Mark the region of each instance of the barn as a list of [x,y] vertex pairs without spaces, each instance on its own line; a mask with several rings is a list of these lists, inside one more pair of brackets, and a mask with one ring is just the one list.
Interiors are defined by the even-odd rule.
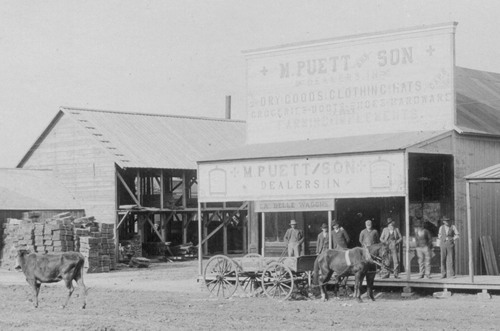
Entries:
[[[147,255],[154,255],[168,244],[175,245],[191,242],[197,245],[197,184],[196,161],[206,155],[243,145],[245,135],[244,122],[237,120],[120,112],[62,107],[47,127],[18,164],[19,169],[50,169],[54,175],[79,202],[87,215],[95,217],[98,222],[116,224],[116,242],[135,240],[137,232]],[[240,205],[213,204],[207,207],[205,231],[210,232],[222,225],[225,230],[231,216],[239,211],[243,216],[245,208]],[[222,247],[222,232],[217,232],[211,241],[205,243],[207,250],[224,251],[228,246]],[[238,240],[229,242],[229,249],[242,250],[242,235],[234,235]],[[231,230],[241,234],[240,228]]]
[[[358,237],[366,219],[370,219],[380,232],[386,225],[386,219],[393,218],[404,236],[401,258],[405,270],[417,271],[413,240],[413,221],[422,219],[436,240],[440,217],[453,217],[461,235],[456,248],[456,271],[460,274],[484,274],[480,250],[475,247],[469,256],[469,235],[478,236],[478,231],[471,232],[467,225],[466,175],[500,162],[500,74],[463,68],[455,65],[455,42],[456,22],[428,26],[284,45],[245,52],[247,63],[247,140],[245,146],[213,155],[198,162],[199,198],[201,202],[249,201],[249,250],[268,256],[279,256],[285,248],[283,237],[291,219],[295,219],[305,235],[303,254],[314,254],[316,241],[322,223],[331,223],[334,218],[346,229],[351,238],[350,247],[359,245]],[[439,272],[439,248],[435,246],[431,272]],[[496,242],[500,236],[500,227],[489,225],[487,229]],[[479,229],[486,220],[480,217],[472,219],[474,229]],[[469,261],[474,267],[469,271]]]

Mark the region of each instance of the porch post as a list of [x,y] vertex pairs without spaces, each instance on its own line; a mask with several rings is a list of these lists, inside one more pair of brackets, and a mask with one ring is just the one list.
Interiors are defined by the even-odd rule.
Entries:
[[202,262],[203,255],[202,246],[202,227],[201,208],[201,203],[198,199],[198,211],[197,209],[198,215],[198,259],[199,275],[201,278],[202,274],[202,267],[203,269]]
[[473,260],[472,239],[472,235],[471,230],[472,232],[471,219],[471,213],[470,190],[470,181],[466,180],[466,197],[467,219],[468,242],[469,274],[471,283],[474,283],[474,267]]
[[406,229],[405,233],[406,237],[406,246],[405,257],[406,275],[407,281],[411,281],[411,275],[410,254],[410,217],[409,212],[410,214],[409,207],[409,182],[408,178],[409,164],[409,156],[408,151],[405,151],[405,225]]
[[265,255],[265,213],[262,213],[262,233],[261,237],[262,243],[262,249],[261,254],[263,258]]
[[329,245],[329,249],[332,249],[331,231],[332,227],[332,211],[328,211],[328,235],[329,241],[328,239]]

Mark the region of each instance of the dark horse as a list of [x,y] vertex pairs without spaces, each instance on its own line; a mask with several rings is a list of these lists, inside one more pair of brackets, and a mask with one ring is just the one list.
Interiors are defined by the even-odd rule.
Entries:
[[367,281],[367,294],[374,302],[373,289],[373,285],[376,272],[376,266],[381,264],[386,267],[390,264],[390,250],[387,244],[376,244],[366,248],[357,247],[347,250],[328,250],[319,255],[316,259],[314,265],[314,284],[320,287],[322,299],[327,301],[327,295],[325,287],[334,272],[338,284],[342,278],[347,277],[351,275],[355,275],[354,298],[357,298],[358,302],[362,302],[360,289],[365,276]]

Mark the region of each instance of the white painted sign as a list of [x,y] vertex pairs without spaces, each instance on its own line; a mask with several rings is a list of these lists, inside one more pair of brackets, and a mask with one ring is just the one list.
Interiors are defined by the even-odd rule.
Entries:
[[198,171],[199,184],[198,191],[198,198],[202,202],[280,200],[303,199],[386,196],[403,196],[405,191],[405,181],[404,152],[378,154],[322,157],[297,158],[280,160],[244,161],[235,161],[223,163],[200,163]]
[[312,199],[310,200],[290,200],[268,201],[257,201],[255,205],[255,212],[284,212],[307,211],[330,211],[334,210],[334,199]]
[[252,52],[247,52],[247,143],[259,143],[340,137],[356,135],[425,130],[448,130],[454,127],[454,23],[426,28],[319,42]]

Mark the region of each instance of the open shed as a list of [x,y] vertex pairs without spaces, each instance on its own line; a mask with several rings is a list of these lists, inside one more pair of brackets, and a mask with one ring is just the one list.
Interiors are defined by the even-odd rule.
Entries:
[[[168,242],[174,245],[190,242],[197,245],[197,183],[196,160],[208,154],[239,146],[244,142],[244,122],[238,120],[107,111],[62,107],[49,125],[18,164],[19,169],[51,169],[61,182],[81,203],[87,215],[95,217],[99,222],[116,224],[116,241],[129,242],[139,235],[143,248],[148,255],[158,255]],[[245,207],[240,204],[217,204],[206,207],[203,214],[207,234],[221,227],[228,229],[232,216],[240,210],[242,215]],[[210,251],[242,250],[243,230],[241,226],[235,230],[239,234],[233,236],[237,241],[227,240],[224,247],[222,237],[227,238],[222,232],[216,232],[205,246]]]

